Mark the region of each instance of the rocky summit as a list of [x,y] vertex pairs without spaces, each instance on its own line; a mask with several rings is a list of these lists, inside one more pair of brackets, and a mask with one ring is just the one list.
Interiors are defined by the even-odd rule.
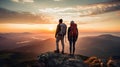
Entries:
[[80,55],[76,55],[72,56],[74,55],[65,54],[50,52],[45,52],[47,53],[43,53],[40,55],[38,57],[39,62],[41,63],[41,62],[45,64],[45,67],[89,67],[84,63],[84,59],[85,61],[88,57]]

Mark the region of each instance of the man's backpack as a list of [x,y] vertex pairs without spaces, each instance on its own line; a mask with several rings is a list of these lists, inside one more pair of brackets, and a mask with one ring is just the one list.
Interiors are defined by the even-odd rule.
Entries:
[[77,24],[73,23],[74,24],[71,24],[70,30],[71,28],[70,32],[70,36],[77,36],[78,33],[77,28]]
[[59,34],[64,35],[62,36],[66,35],[66,32],[67,28],[66,24],[62,23],[61,22],[60,27],[61,29]]

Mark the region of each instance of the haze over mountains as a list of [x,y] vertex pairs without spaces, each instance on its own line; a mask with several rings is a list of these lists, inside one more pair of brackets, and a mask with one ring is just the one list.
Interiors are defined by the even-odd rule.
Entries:
[[27,46],[20,47],[13,49],[13,51],[22,52],[29,52],[33,53],[38,54],[49,51],[53,51],[55,48],[55,39],[51,38],[44,40],[35,40],[27,44],[31,44],[29,45],[25,45]]
[[[50,38],[51,34],[48,35],[40,34],[26,33],[1,33],[0,36],[0,50],[6,50],[7,48],[7,50],[16,48],[28,45],[31,45],[32,43],[32,45],[38,44],[43,40],[51,38],[51,36]],[[39,43],[37,43],[38,40]],[[35,44],[33,44],[33,43],[34,43]]]
[[78,40],[77,48],[78,46],[77,50],[77,54],[78,53],[89,56],[94,56],[92,55],[99,56],[120,56],[120,52],[119,54],[120,48],[120,37],[111,35],[112,34],[102,34],[104,35],[94,36],[84,37]]
[[[47,36],[45,37],[40,35],[42,34],[23,33],[18,33],[20,34],[15,33],[17,34],[0,34],[0,50],[11,50],[17,52],[15,51],[20,52],[29,52],[39,54],[41,53],[55,50],[55,37],[51,38],[54,35],[50,35],[51,37]],[[87,56],[97,56],[101,57],[106,56],[120,56],[119,52],[120,50],[120,38],[119,36],[115,36],[110,34],[103,34],[96,36],[92,36],[80,37],[77,42],[76,47],[76,53],[79,54]],[[69,49],[69,46],[67,43],[68,47],[65,48],[65,50]],[[68,50],[67,52],[69,53]]]

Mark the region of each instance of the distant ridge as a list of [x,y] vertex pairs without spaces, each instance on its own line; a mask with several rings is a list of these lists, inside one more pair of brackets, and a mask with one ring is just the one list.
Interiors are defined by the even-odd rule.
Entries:
[[101,34],[103,35],[99,35],[98,37],[103,38],[120,38],[119,36],[112,35],[110,34]]
[[49,39],[41,40],[42,41],[36,40],[30,43],[32,45],[28,45],[21,47],[13,49],[12,51],[23,52],[30,52],[40,54],[40,53],[50,51],[55,49],[55,39],[53,38],[47,38]]
[[104,56],[120,56],[120,52],[119,54],[120,48],[120,37],[109,34],[103,34],[98,36],[94,36],[84,37],[79,39],[77,45],[77,53],[82,53],[84,55],[91,56],[95,55],[96,56],[101,56],[99,57]]

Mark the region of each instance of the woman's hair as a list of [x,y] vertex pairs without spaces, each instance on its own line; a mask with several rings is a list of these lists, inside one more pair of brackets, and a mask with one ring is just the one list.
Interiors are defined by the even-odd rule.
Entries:
[[74,21],[72,21],[71,20],[70,25],[74,24]]

